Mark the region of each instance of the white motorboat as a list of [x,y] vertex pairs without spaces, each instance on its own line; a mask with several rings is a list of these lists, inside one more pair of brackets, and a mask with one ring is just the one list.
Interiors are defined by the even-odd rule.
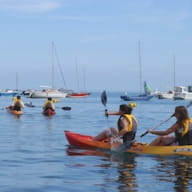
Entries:
[[175,87],[175,91],[173,99],[174,98],[176,100],[192,100],[192,86],[188,86],[188,88],[183,86],[177,86],[179,87]]
[[174,95],[174,91],[169,91],[167,92],[159,92],[156,96],[160,99],[173,99]]

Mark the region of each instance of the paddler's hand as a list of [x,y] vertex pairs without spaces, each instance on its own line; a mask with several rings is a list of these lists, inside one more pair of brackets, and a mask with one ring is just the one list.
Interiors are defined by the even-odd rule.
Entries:
[[109,113],[108,115],[108,111],[109,110],[105,109],[105,116],[108,117]]
[[152,129],[148,129],[147,132],[153,134],[153,130]]

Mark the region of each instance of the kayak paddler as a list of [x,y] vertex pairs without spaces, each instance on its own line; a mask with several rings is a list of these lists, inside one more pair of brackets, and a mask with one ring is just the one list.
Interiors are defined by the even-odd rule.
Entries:
[[19,96],[13,98],[13,102],[11,106],[11,108],[12,110],[21,111],[22,108],[24,108],[24,104],[22,100],[21,101],[21,96],[17,95]]
[[121,104],[119,107],[119,111],[115,112],[109,112],[106,110],[105,109],[105,114],[106,116],[111,115],[120,115],[120,116],[117,122],[117,128],[110,128],[105,130],[99,134],[95,137],[94,136],[94,140],[100,141],[108,138],[117,139],[115,138],[121,139],[123,143],[124,143],[128,141],[133,141],[135,138],[136,133],[138,124],[136,119],[134,115],[132,115],[132,111],[135,106],[136,108],[136,104],[133,105],[132,103],[128,104]]
[[[176,121],[171,127],[164,131],[155,131],[151,129],[148,130],[148,133],[159,135],[156,139],[152,141],[150,145],[156,146],[173,145],[192,145],[192,118],[189,117],[187,108],[184,106],[177,106],[173,115],[176,119]],[[174,133],[174,135],[169,135],[172,133]]]
[[50,110],[55,111],[55,107],[51,97],[48,97],[44,105],[43,106],[43,110],[46,111],[48,109],[52,109]]

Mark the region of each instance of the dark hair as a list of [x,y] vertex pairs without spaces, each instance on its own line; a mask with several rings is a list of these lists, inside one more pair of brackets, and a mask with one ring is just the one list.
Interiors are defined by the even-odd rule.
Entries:
[[125,104],[121,104],[119,108],[119,110],[123,112],[125,114],[131,114],[132,110],[133,109],[129,106]]
[[51,101],[53,99],[50,97],[48,97],[48,100]]
[[20,99],[22,97],[18,95],[17,98],[18,99]]
[[179,121],[182,121],[189,118],[188,112],[186,107],[184,106],[178,106],[176,107],[175,108],[175,115],[177,112],[178,116],[179,117],[177,117]]

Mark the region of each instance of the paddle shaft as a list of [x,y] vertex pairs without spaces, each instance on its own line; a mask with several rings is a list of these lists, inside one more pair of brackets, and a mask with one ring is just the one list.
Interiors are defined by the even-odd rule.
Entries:
[[[71,110],[71,107],[67,106],[62,107],[60,108],[61,107],[56,107],[56,109],[69,110]],[[25,104],[25,106],[30,107],[32,108],[37,107],[41,108],[43,106],[39,106],[31,105],[31,106],[27,104]]]
[[[104,90],[101,95],[101,101],[105,108],[105,111],[108,111],[107,108],[106,104],[107,106],[107,95],[105,90]],[[109,124],[108,115],[106,115],[107,121],[107,125],[109,128]]]

